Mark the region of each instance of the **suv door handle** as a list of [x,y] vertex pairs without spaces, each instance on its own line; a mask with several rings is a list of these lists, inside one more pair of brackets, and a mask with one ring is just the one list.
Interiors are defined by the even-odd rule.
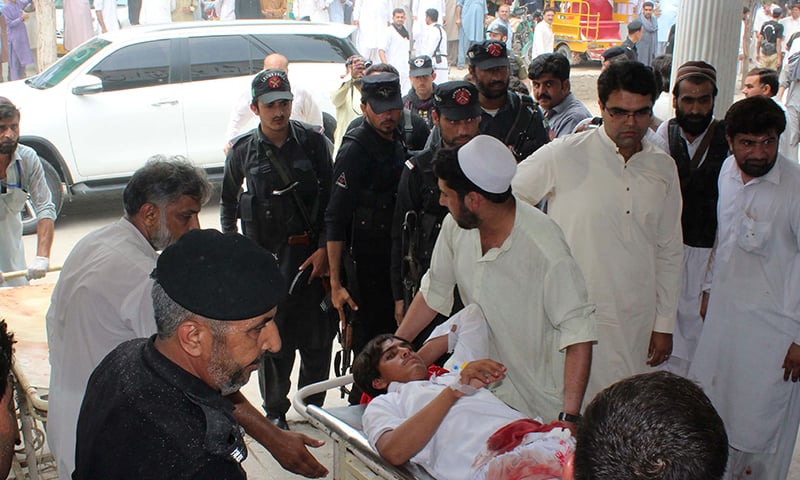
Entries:
[[163,99],[151,104],[153,106],[157,107],[167,105],[178,105],[178,100],[176,99]]

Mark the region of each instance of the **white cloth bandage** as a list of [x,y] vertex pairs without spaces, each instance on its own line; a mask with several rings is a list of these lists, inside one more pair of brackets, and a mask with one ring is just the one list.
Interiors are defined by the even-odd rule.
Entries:
[[467,396],[473,395],[479,390],[467,384],[460,383],[460,379],[456,379],[456,380],[449,384],[448,387],[453,390],[461,393]]

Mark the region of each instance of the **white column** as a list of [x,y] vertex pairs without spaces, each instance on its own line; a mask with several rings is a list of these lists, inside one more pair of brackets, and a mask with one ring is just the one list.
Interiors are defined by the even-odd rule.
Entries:
[[721,120],[733,101],[736,81],[736,70],[740,37],[742,4],[741,0],[682,0],[679,7],[672,66],[672,82],[674,80],[678,67],[687,61],[700,60],[710,63],[716,68],[719,93],[716,99],[715,117]]

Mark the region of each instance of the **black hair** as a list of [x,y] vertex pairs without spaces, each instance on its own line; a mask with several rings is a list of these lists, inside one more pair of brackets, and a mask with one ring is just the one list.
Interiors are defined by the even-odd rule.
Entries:
[[728,455],[728,441],[723,422],[710,401],[699,386],[689,380],[667,372],[657,372],[630,377],[620,381],[600,392],[587,407],[577,433],[574,460],[574,480],[712,480],[721,479],[725,471]]
[[746,76],[753,76],[758,75],[760,84],[765,84],[770,86],[771,97],[777,94],[779,86],[779,75],[777,71],[772,69],[760,67],[758,68],[754,68],[747,72]]
[[454,190],[461,202],[469,192],[474,192],[478,193],[493,203],[503,203],[511,197],[511,187],[505,192],[500,194],[492,193],[486,191],[476,185],[469,179],[465,175],[458,162],[458,151],[460,147],[454,148],[444,148],[437,151],[433,163],[433,170],[437,178],[445,182],[449,188]]
[[434,22],[438,21],[439,13],[437,9],[432,8],[428,9],[427,9],[425,13],[427,17],[431,19]]
[[618,90],[622,90],[641,95],[648,95],[654,103],[659,93],[657,87],[655,77],[651,68],[639,62],[628,61],[626,62],[610,63],[608,66],[600,75],[597,82],[598,90],[598,97],[602,105],[605,105],[611,93]]
[[127,217],[135,216],[144,204],[149,203],[154,204],[161,208],[175,202],[183,195],[194,198],[202,205],[207,201],[211,193],[211,187],[204,170],[193,165],[180,156],[170,158],[158,155],[149,159],[146,164],[135,172],[126,186],[123,195],[123,203]]
[[377,73],[390,73],[399,76],[397,68],[390,64],[384,63],[374,63],[376,64],[371,64],[365,69],[364,74],[365,76]]
[[547,12],[553,12],[555,15],[556,11],[555,8],[551,7],[546,7],[541,13],[542,18]]
[[652,62],[652,66],[657,82],[661,84],[660,91],[669,92],[670,88],[670,80],[672,64],[672,55],[668,54],[663,54],[654,58]]
[[392,12],[392,16],[394,16],[396,14],[401,13],[405,15],[406,13],[404,9],[405,8],[395,8]]
[[544,53],[533,59],[528,69],[528,79],[537,79],[542,75],[547,73],[551,74],[557,78],[562,82],[569,79],[570,75],[570,63],[568,59],[560,53]]
[[382,345],[388,340],[397,339],[407,341],[391,334],[380,334],[369,341],[355,358],[352,365],[352,371],[354,379],[354,383],[364,392],[371,397],[375,397],[387,391],[374,389],[373,380],[380,378],[379,364],[383,353]]
[[770,98],[761,95],[757,95],[737,101],[729,108],[725,116],[726,134],[732,139],[738,134],[744,133],[757,135],[767,133],[773,130],[779,135],[783,133],[786,127],[786,117],[781,107]]
[[4,120],[14,118],[20,118],[20,112],[18,108],[13,104],[9,102],[0,102],[0,119]]

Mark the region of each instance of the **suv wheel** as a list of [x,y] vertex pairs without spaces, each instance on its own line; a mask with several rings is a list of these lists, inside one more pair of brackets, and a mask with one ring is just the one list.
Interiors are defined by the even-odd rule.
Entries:
[[[61,178],[55,168],[46,160],[40,157],[47,185],[50,190],[53,203],[58,217],[63,206],[64,188]],[[30,198],[26,203],[21,213],[23,228],[23,234],[26,235],[35,233],[37,227],[38,219],[35,214]]]

